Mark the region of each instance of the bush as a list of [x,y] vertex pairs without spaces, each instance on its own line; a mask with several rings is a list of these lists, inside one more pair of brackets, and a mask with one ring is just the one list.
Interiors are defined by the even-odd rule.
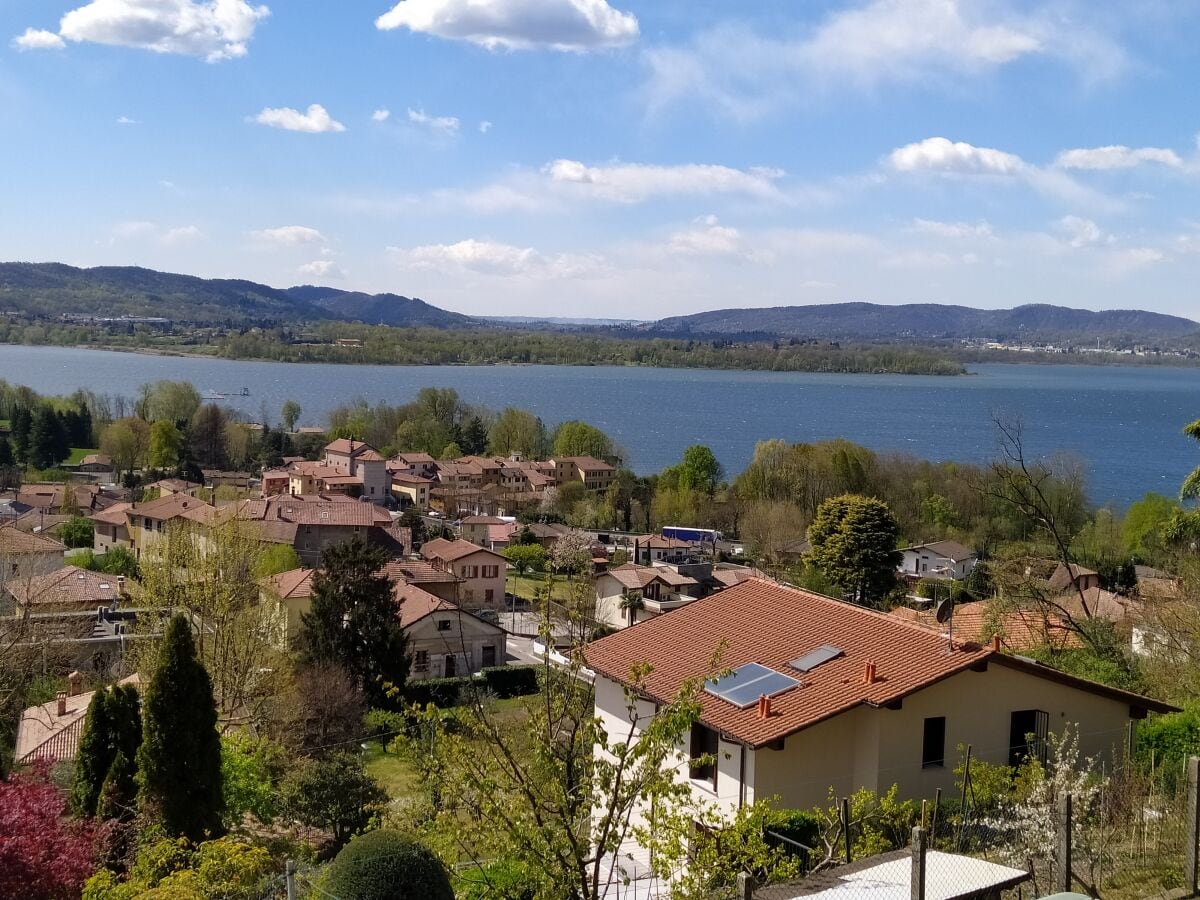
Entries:
[[502,859],[480,869],[469,870],[460,874],[457,894],[458,900],[534,900],[537,890],[535,878],[518,861]]
[[73,516],[59,526],[59,537],[68,548],[87,548],[92,546],[94,538],[94,526],[91,520],[81,516]]
[[1136,756],[1141,763],[1148,767],[1153,756],[1154,768],[1170,778],[1182,771],[1184,759],[1200,752],[1200,709],[1193,707],[1182,712],[1155,716],[1140,724],[1136,732]]
[[[810,811],[789,809],[773,810],[767,817],[766,824],[768,830],[785,838],[814,849],[819,845],[821,833],[821,822],[817,815]],[[790,853],[799,853],[798,848],[784,842],[784,848]]]
[[483,669],[481,673],[488,690],[498,698],[504,699],[535,694],[539,692],[538,666],[500,666]]
[[388,710],[374,708],[368,710],[364,716],[364,727],[366,734],[369,738],[385,741],[390,738],[406,732],[408,725],[408,719],[404,714]]
[[353,839],[333,860],[323,889],[332,895],[360,900],[455,900],[446,870],[440,861],[426,848],[396,831],[376,830]]
[[413,681],[407,682],[404,689],[406,702],[419,706],[431,704],[444,709],[462,704],[466,700],[465,693],[470,690],[474,682],[472,677],[459,677]]

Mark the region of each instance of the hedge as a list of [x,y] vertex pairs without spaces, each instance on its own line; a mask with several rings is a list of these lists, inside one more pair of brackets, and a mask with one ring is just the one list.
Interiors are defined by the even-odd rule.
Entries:
[[332,895],[357,900],[455,900],[446,868],[427,848],[396,831],[382,829],[369,832],[353,839],[338,854],[330,866],[323,889]]
[[447,708],[466,704],[469,700],[469,691],[482,687],[499,699],[505,699],[538,693],[540,689],[538,678],[538,666],[504,666],[490,667],[482,670],[480,678],[469,676],[409,681],[405,685],[404,694],[406,703],[422,706],[430,704],[443,708]]
[[501,666],[485,668],[481,672],[488,690],[498,698],[504,699],[535,694],[540,690],[538,675],[539,667],[531,664],[526,666]]

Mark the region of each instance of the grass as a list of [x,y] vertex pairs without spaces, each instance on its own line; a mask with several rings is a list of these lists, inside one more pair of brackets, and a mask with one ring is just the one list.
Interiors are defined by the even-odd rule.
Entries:
[[396,752],[387,752],[380,743],[371,741],[368,750],[364,751],[364,760],[368,773],[378,781],[392,799],[400,799],[413,796],[418,792],[420,784],[420,776],[403,754]]
[[88,455],[98,453],[98,449],[94,448],[72,448],[70,455],[65,462],[66,465],[77,465],[81,464],[84,457]]
[[[507,578],[507,589],[518,597],[532,601],[545,586],[545,575],[541,573],[536,573],[520,575],[510,572]],[[551,594],[552,599],[562,602],[570,599],[573,585],[564,579],[556,577],[553,584]]]

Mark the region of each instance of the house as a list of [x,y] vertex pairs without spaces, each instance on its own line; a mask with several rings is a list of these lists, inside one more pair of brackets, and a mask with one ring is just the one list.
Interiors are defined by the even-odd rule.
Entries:
[[577,456],[573,457],[561,457],[550,460],[554,467],[554,474],[556,485],[561,486],[569,482],[581,482],[587,490],[600,492],[606,491],[616,478],[617,471],[614,466],[590,456]]
[[471,515],[460,520],[461,537],[465,540],[480,546],[489,546],[489,540],[491,536],[491,527],[496,526],[504,527],[513,525],[512,521],[499,517],[491,516]]
[[658,562],[682,562],[696,555],[698,550],[695,544],[675,538],[652,535],[634,539],[630,555],[630,561],[644,565],[651,565]]
[[276,495],[265,499],[240,501],[222,508],[222,518],[235,518],[252,524],[250,532],[261,541],[290,544],[305,565],[316,565],[324,548],[358,537],[385,548],[390,554],[401,555],[407,550],[389,514],[375,504],[358,501],[348,497]]
[[338,439],[324,447],[323,462],[342,478],[354,479],[350,484],[361,485],[360,496],[375,503],[385,503],[390,495],[390,480],[385,459],[369,444],[348,439]]
[[596,608],[595,617],[598,622],[618,628],[624,628],[680,607],[703,595],[705,587],[702,581],[667,565],[645,566],[628,563],[605,570],[595,576]]
[[186,494],[190,496],[196,496],[197,491],[204,485],[177,478],[165,478],[146,486],[146,489],[157,491],[159,497],[166,497],[175,494]]
[[464,580],[450,571],[437,567],[431,562],[421,559],[392,559],[385,565],[384,572],[395,581],[415,585],[432,594],[446,600],[457,603],[459,596],[459,587]]
[[288,469],[284,468],[265,469],[261,477],[261,490],[264,497],[273,496],[289,492],[290,476]]
[[[131,504],[120,513],[125,516],[128,545],[139,559],[154,546],[172,524],[178,522],[189,522],[199,525],[209,525],[217,509],[203,501],[184,493],[173,493],[148,502]],[[94,536],[94,547],[97,547],[97,540]]]
[[80,462],[76,470],[80,473],[98,476],[112,476],[115,471],[113,461],[108,455],[99,453],[85,455]]
[[432,480],[437,476],[439,464],[430,454],[421,452],[398,454],[388,461],[387,468],[393,475],[398,472],[404,472],[417,475]]
[[914,580],[924,578],[951,578],[955,580],[965,579],[973,569],[977,562],[977,554],[960,543],[950,540],[943,540],[902,548],[902,560],[899,567],[900,574]]
[[[1004,651],[1020,653],[1048,646],[1059,649],[1080,647],[1082,642],[1059,616],[1046,614],[1038,609],[1015,607],[1008,608],[988,600],[955,604],[953,616],[953,637],[955,641],[984,644],[998,638]],[[893,617],[949,635],[949,626],[937,622],[934,611],[897,607],[888,614]]]
[[0,527],[0,592],[14,584],[61,569],[64,565],[66,548],[64,544],[42,534],[25,532],[9,524]]
[[[125,599],[126,582],[125,577],[90,571],[69,564],[56,571],[8,583],[6,587],[14,610],[20,614],[63,612],[88,610],[92,612],[101,607],[114,608]],[[0,611],[5,608],[4,600],[0,597]]]
[[260,599],[264,604],[272,604],[277,608],[280,625],[280,645],[287,647],[294,646],[302,626],[302,616],[311,610],[312,580],[316,570],[309,568],[299,568],[263,578],[259,581]]
[[[16,764],[23,765],[38,761],[68,761],[76,758],[87,712],[94,692],[82,692],[83,676],[78,672],[72,672],[68,678],[69,690],[58,694],[55,700],[24,710],[18,727],[14,758]],[[121,685],[140,685],[140,678],[135,674],[119,681]]]
[[423,558],[431,562],[434,567],[454,574],[462,579],[459,590],[459,602],[464,609],[472,610],[484,607],[500,610],[504,610],[506,569],[507,560],[500,554],[460,539],[452,541],[439,538],[423,544],[420,551]]
[[[1069,726],[1078,737],[1080,753],[1110,762],[1131,737],[1131,725],[1151,712],[1170,712],[1174,707],[1149,698],[1078,678],[986,645],[948,643],[942,634],[873,610],[755,578],[585,646],[585,662],[595,673],[595,711],[611,742],[646,726],[630,721],[625,689],[634,689],[638,716],[652,717],[660,704],[670,703],[688,680],[707,678],[698,696],[699,718],[681,745],[672,770],[697,800],[728,814],[757,799],[776,798],[780,807],[807,809],[864,788],[882,793],[897,784],[900,798],[926,798],[955,789],[956,747],[970,744],[977,759],[994,764],[1015,764],[1031,755],[1045,757],[1047,736]],[[630,680],[634,665],[653,667],[636,687]],[[729,673],[714,679],[712,658],[722,648],[717,666]]]
[[415,585],[397,582],[395,595],[400,602],[399,617],[407,636],[408,651],[411,659],[409,678],[417,680],[473,674],[482,669],[505,664],[507,635],[503,628],[472,615],[451,602],[436,596]]
[[391,482],[391,492],[402,508],[415,506],[419,509],[428,509],[430,505],[430,492],[435,483],[431,479],[422,475],[406,471],[395,471],[390,474]]
[[1068,565],[1058,562],[1049,578],[1049,586],[1053,591],[1062,592],[1077,592],[1101,588],[1099,572],[1074,564]]

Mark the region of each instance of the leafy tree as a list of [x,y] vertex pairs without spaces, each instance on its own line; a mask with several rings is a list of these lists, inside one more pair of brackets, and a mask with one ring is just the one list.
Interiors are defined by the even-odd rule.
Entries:
[[416,505],[411,505],[402,512],[399,522],[401,526],[410,529],[412,545],[416,547],[423,543],[426,537],[425,521],[420,509]]
[[379,829],[355,838],[339,852],[330,867],[322,889],[333,895],[361,900],[453,900],[454,894],[446,868],[433,853],[407,836],[393,830]]
[[811,561],[850,598],[865,605],[876,605],[896,585],[896,571],[902,557],[897,550],[898,526],[889,508],[880,500],[855,495],[843,495],[826,500],[818,508],[816,517],[808,530]]
[[182,838],[160,840],[142,845],[125,881],[112,871],[103,868],[87,881],[82,900],[135,900],[143,897],[164,900],[198,900],[202,898],[220,898],[224,900],[260,900],[268,883],[276,872],[268,849],[228,837],[224,837],[194,846]]
[[[94,540],[94,524],[91,519],[76,515],[59,526],[58,533],[59,538],[69,548],[78,548],[91,547]],[[72,493],[68,491],[64,493]]]
[[489,432],[489,443],[491,452],[501,456],[507,456],[515,453],[531,458],[542,458],[547,444],[546,430],[542,421],[531,412],[508,406],[499,416]]
[[603,431],[587,423],[575,420],[562,423],[555,429],[552,442],[552,455],[556,457],[590,456],[600,459],[608,459],[614,456],[612,441]]
[[161,469],[170,469],[178,465],[184,444],[184,437],[172,420],[160,419],[152,424],[149,435],[149,464],[152,468]]
[[300,404],[290,399],[284,402],[281,411],[281,421],[284,427],[287,432],[294,432],[302,411]]
[[222,783],[227,827],[234,828],[241,824],[247,812],[263,823],[270,824],[279,812],[279,784],[289,762],[283,747],[263,738],[257,739],[235,733],[223,736],[221,742]]
[[282,794],[284,805],[296,819],[306,825],[330,831],[337,846],[342,846],[353,834],[366,826],[371,816],[387,799],[387,794],[366,771],[360,758],[354,753],[339,752],[314,760],[308,760],[293,768],[284,779]]
[[443,460],[452,460],[460,458],[464,455],[461,447],[455,442],[452,441],[444,446],[438,455],[438,459]]
[[128,547],[117,546],[102,554],[87,558],[83,567],[92,570],[114,575],[123,575],[129,578],[138,578],[140,571],[137,558]]
[[[523,575],[527,571],[543,571],[547,561],[547,553],[544,547],[536,543],[526,544],[519,543],[508,546],[502,552],[505,557],[513,566],[519,575]],[[590,547],[589,549],[589,564],[590,562]]]
[[397,614],[398,609],[390,579],[379,573],[388,558],[382,549],[356,538],[327,548],[322,555],[321,566],[313,578],[311,611],[302,616],[304,627],[301,637],[302,656],[308,664],[332,663],[344,667],[373,706],[384,706],[402,690],[409,668],[405,635]]
[[254,575],[259,579],[295,569],[300,567],[302,563],[294,548],[287,544],[271,544],[262,549],[254,566]]
[[137,789],[135,764],[119,749],[100,788],[97,806],[97,817],[103,820],[127,820],[132,818],[136,809]]
[[574,530],[561,536],[554,543],[550,553],[550,559],[556,571],[573,575],[581,575],[590,572],[592,564],[592,541],[589,535],[583,531]]
[[221,407],[210,402],[198,408],[192,418],[189,430],[189,447],[191,455],[201,466],[223,469],[228,465],[227,431],[228,417]]
[[1121,529],[1124,548],[1128,553],[1143,557],[1148,557],[1162,549],[1165,541],[1165,532],[1174,515],[1180,510],[1179,504],[1172,499],[1160,494],[1149,492],[1141,499],[1131,504],[1126,512]]
[[12,447],[7,437],[0,436],[0,466],[6,467],[14,464],[14,457]]
[[59,900],[79,895],[81,886],[95,869],[94,853],[95,833],[91,825],[68,817],[66,796],[50,781],[49,766],[45,765],[0,780],[0,896],[36,900]]
[[723,476],[723,468],[710,449],[703,445],[693,445],[684,450],[682,465],[679,468],[679,486],[684,489],[699,491],[709,497],[713,495]]
[[160,380],[153,383],[143,384],[141,388],[141,395],[135,407],[138,416],[150,423],[165,421],[178,426],[186,425],[192,418],[200,407],[202,401],[199,392],[191,383],[184,381]]
[[145,461],[149,447],[149,427],[144,420],[134,418],[126,418],[114,422],[107,426],[100,436],[100,450],[112,459],[118,478],[140,467]]
[[223,805],[220,742],[216,727],[217,717],[209,675],[197,657],[189,619],[180,612],[168,622],[144,695],[144,739],[137,755],[142,802],[158,815],[166,832],[196,841],[222,833]]
[[34,467],[41,469],[51,468],[59,464],[69,453],[65,430],[56,411],[47,404],[41,404],[33,415],[32,423],[29,435],[28,460]]

